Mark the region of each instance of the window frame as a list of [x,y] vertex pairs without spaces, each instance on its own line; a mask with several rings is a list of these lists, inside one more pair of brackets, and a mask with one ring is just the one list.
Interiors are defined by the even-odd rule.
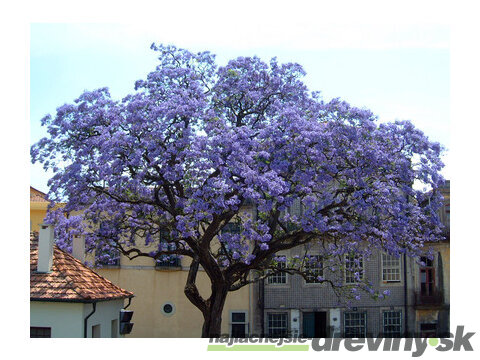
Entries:
[[[280,272],[272,276],[271,275],[266,278],[266,285],[269,286],[280,287],[284,286],[284,287],[289,285],[289,274],[285,272]],[[278,277],[280,276],[285,278],[285,282],[272,282],[273,277],[274,278]],[[285,260],[287,260],[287,254],[277,254],[274,256],[279,257],[285,257]],[[282,267],[286,267],[286,261],[284,262],[280,262],[283,264]]]
[[418,326],[420,333],[420,337],[425,338],[433,338],[437,337],[438,331],[438,325],[437,323],[433,323],[427,322],[429,323],[423,323],[423,322],[418,324]]
[[[321,281],[315,280],[319,276],[323,277],[324,275],[324,271],[323,266],[324,262],[324,258],[322,255],[318,254],[313,254],[308,256],[317,258],[317,264],[319,263],[322,265],[319,267],[312,267],[312,269],[317,269],[321,272],[320,273],[316,275],[310,275],[315,277],[314,281],[308,281],[304,277],[303,281],[304,285],[309,286],[321,285],[322,283]],[[305,266],[305,270],[310,267],[306,261]],[[308,275],[305,277],[309,277]]]
[[[266,320],[267,324],[266,325],[267,333],[267,337],[270,338],[288,337],[289,329],[289,313],[287,312],[268,312],[267,315]],[[272,330],[272,327],[270,326],[271,322],[271,316],[277,316],[275,315],[283,316],[281,317],[285,316],[285,332],[281,334],[276,334],[274,335],[271,330]],[[281,329],[280,327],[276,327],[273,329]],[[283,321],[283,319],[279,321]]]
[[156,270],[181,269],[182,267],[181,257],[178,255],[168,255],[169,259],[160,260],[158,259],[154,259],[155,263],[154,262],[154,266]]
[[111,256],[115,256],[115,260],[113,263],[109,263],[99,260],[97,256],[97,251],[103,250],[97,246],[95,250],[95,259],[94,259],[96,268],[97,267],[106,268],[117,268],[121,266],[121,254],[120,250],[111,246],[107,253]]
[[[182,267],[182,258],[177,254],[170,255],[166,255],[160,256],[164,259],[154,259],[154,266],[156,270],[160,270],[181,269]],[[160,245],[164,246],[169,251],[173,251],[177,249],[177,243],[170,241],[170,234],[164,230],[160,230]]]
[[[424,266],[420,266],[419,273],[420,296],[434,296],[436,293],[436,284],[435,263],[435,259],[430,260],[425,259],[430,262],[423,261],[424,256],[420,259],[426,264]],[[422,273],[425,273],[425,282],[423,282]],[[431,290],[430,290],[428,285],[431,285]],[[423,286],[425,283],[425,287]]]
[[[281,211],[280,213],[280,217],[282,217],[289,213],[290,216],[294,216],[300,219],[303,215],[304,211],[304,207],[302,202],[300,198],[294,198],[291,206],[286,207],[286,209]],[[287,232],[289,232],[294,231],[299,229],[299,227],[290,223],[287,223],[286,226]]]
[[[385,338],[401,338],[403,333],[403,311],[400,309],[390,309],[388,310],[383,310],[382,313],[382,333]],[[399,324],[386,324],[386,316],[387,314],[391,314],[393,313],[397,313],[399,314],[398,318]],[[399,326],[398,335],[398,336],[391,335],[398,333],[395,331],[388,331],[388,332],[385,330],[386,326]]]
[[[398,258],[383,252],[381,254],[381,283],[384,284],[401,284],[403,281],[401,256]],[[385,270],[395,270],[393,269],[398,269],[398,276],[399,280],[391,280],[385,279]],[[391,261],[394,260],[398,261],[398,265],[397,266],[391,265],[385,265],[385,257],[388,257],[387,261]]]
[[[344,338],[365,338],[367,334],[367,312],[365,311],[345,311],[343,314],[343,332]],[[347,316],[354,315],[360,315],[364,318],[359,320],[364,322],[362,327],[361,326],[353,325],[349,325],[349,327],[356,328],[362,328],[363,330],[363,334],[359,334],[363,336],[347,336]],[[348,319],[350,321],[356,320],[354,319]]]
[[[51,327],[31,326],[30,329],[30,338],[51,338],[52,336]],[[32,329],[33,331],[35,336],[32,336]]]
[[[248,337],[249,333],[249,324],[248,311],[246,310],[230,310],[229,313],[229,336],[234,337],[233,332],[232,334],[233,329],[233,325],[244,325],[245,338],[246,337]],[[235,321],[233,321],[233,315],[238,313],[240,313],[244,314],[245,318],[243,322]]]
[[[220,235],[225,234],[241,234],[242,230],[242,228],[240,224],[236,219],[232,219],[231,221],[225,224],[222,228],[219,233]],[[229,248],[227,243],[219,241],[219,245],[218,254],[223,258],[226,260],[233,254],[233,251]]]
[[[348,285],[353,285],[359,283],[354,278],[354,274],[356,269],[350,270],[347,267],[347,262],[349,262],[348,258],[351,257],[355,260],[356,257],[359,257],[359,262],[361,263],[361,267],[359,272],[361,276],[360,277],[360,281],[363,281],[365,278],[365,260],[363,254],[356,254],[352,255],[345,255],[344,258],[345,263],[344,278],[344,283]],[[354,279],[354,281],[349,281],[350,277]],[[348,273],[352,273],[349,276]],[[355,263],[354,261],[354,265],[356,265]]]

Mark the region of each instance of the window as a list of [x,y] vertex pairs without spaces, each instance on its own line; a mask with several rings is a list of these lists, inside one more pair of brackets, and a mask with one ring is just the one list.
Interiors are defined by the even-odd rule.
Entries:
[[115,319],[111,321],[111,337],[114,338],[118,337],[118,321],[119,320]]
[[101,336],[100,325],[96,325],[92,326],[92,338],[100,338]]
[[[288,214],[292,217],[294,217],[298,220],[302,215],[303,211],[302,207],[302,203],[300,199],[296,198],[297,199],[294,199],[291,205],[285,210],[281,211],[280,216],[280,218],[282,218],[287,214]],[[284,224],[288,233],[289,232],[299,230],[299,226],[297,222],[288,221]]]
[[435,290],[435,273],[433,265],[433,261],[425,257],[422,257],[421,260],[425,265],[420,268],[420,292],[421,296],[434,296]]
[[272,338],[273,337],[288,337],[288,313],[268,313],[268,336]]
[[318,280],[318,276],[323,277],[323,266],[322,257],[319,255],[315,255],[313,256],[309,256],[311,257],[305,259],[305,264],[304,268],[306,275],[306,283],[318,283],[322,282]]
[[241,229],[242,229],[239,223],[237,222],[230,222],[226,224],[223,227],[220,232],[221,237],[220,235],[221,246],[219,250],[219,254],[222,255],[221,259],[224,260],[228,259],[228,255],[232,256],[233,252],[229,247],[228,244],[228,241],[222,240],[222,235],[228,234],[233,235],[237,235],[241,233]]
[[382,254],[382,279],[384,283],[401,282],[401,270],[400,259],[390,255],[386,254]]
[[449,231],[450,225],[450,204],[449,199],[445,198],[444,201],[445,201],[442,207],[440,208],[439,213],[440,219],[442,223],[442,224],[446,226],[446,231]]
[[402,311],[384,311],[383,314],[383,331],[384,337],[389,338],[397,338],[402,336]]
[[175,255],[170,255],[168,256],[164,256],[159,259],[156,260],[155,265],[156,268],[176,268],[181,267],[181,259],[179,256]]
[[240,225],[236,222],[230,222],[226,224],[225,224],[221,231],[223,233],[236,234],[240,234],[241,230],[241,229]]
[[302,214],[303,213],[302,204],[301,200],[299,198],[295,198],[291,206],[289,207],[288,212],[292,215],[298,217],[300,217]]
[[247,315],[245,311],[240,311],[236,312],[231,312],[230,322],[231,324],[231,337],[236,338],[245,338],[247,334]]
[[420,326],[420,337],[425,338],[437,337],[437,324],[433,323],[421,323]]
[[120,251],[116,248],[116,244],[115,240],[111,240],[112,238],[112,232],[111,228],[112,224],[108,222],[102,222],[99,227],[98,234],[100,236],[101,240],[97,245],[95,249],[95,265],[100,267],[107,266],[120,266]]
[[363,279],[364,270],[363,265],[363,255],[347,255],[345,258],[345,284],[352,284],[357,283]]
[[366,313],[362,312],[344,312],[344,328],[345,338],[366,338]]
[[49,327],[30,327],[30,338],[51,338],[51,328]]
[[423,266],[428,267],[433,267],[433,259],[429,259],[428,257],[422,257],[421,256],[420,261],[426,265]]
[[445,208],[446,220],[444,224],[447,228],[447,231],[449,231],[450,227],[450,204],[448,201],[445,205]]
[[[181,267],[181,259],[178,255],[172,254],[170,255],[163,255],[155,261],[155,268],[177,268]],[[165,230],[160,230],[160,239],[161,249],[164,251],[174,251],[177,247],[175,243],[169,242],[170,238],[169,232]]]
[[104,247],[97,247],[95,254],[96,256],[96,265],[105,266],[119,266],[120,264],[120,254],[119,250],[109,245],[108,245]]
[[[287,273],[283,272],[278,272],[268,277],[268,284],[286,284],[287,282]],[[286,267],[286,259],[285,257],[285,261],[278,261],[277,266],[277,267],[281,269],[285,269]]]

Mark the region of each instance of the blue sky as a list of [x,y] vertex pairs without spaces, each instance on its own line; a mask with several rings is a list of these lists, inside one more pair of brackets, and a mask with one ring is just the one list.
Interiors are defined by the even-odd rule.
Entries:
[[[132,91],[135,80],[144,77],[156,64],[155,53],[148,48],[152,42],[171,44],[196,51],[209,50],[216,54],[220,66],[234,57],[256,55],[266,60],[276,55],[281,62],[299,62],[307,72],[305,80],[311,90],[320,90],[325,100],[340,97],[356,106],[369,108],[383,121],[410,119],[432,139],[450,148],[450,92],[449,33],[446,27],[437,25],[411,25],[395,26],[386,24],[368,25],[318,25],[310,23],[280,25],[272,23],[263,27],[233,28],[223,32],[205,30],[197,32],[154,26],[111,24],[32,24],[30,30],[30,140],[33,144],[46,134],[39,121],[47,113],[54,114],[57,107],[74,99],[84,91],[106,86],[110,88],[113,97],[120,98]],[[31,166],[30,184],[40,190],[47,191],[48,175],[39,164]],[[449,157],[446,156],[444,175],[449,178]]]

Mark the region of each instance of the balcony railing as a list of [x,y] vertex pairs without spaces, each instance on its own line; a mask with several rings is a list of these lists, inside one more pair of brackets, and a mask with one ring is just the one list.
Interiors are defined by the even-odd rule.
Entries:
[[165,268],[181,268],[181,260],[180,258],[175,256],[176,257],[170,257],[169,259],[161,260],[157,260],[155,266],[158,270],[159,267],[160,269]]
[[441,305],[444,303],[444,299],[443,292],[439,291],[436,291],[432,293],[428,294],[423,294],[419,291],[418,291],[416,292],[415,293],[415,305],[418,306],[436,306]]
[[111,267],[119,267],[120,265],[120,258],[116,258],[116,259],[106,261],[102,261],[102,259],[97,260],[96,265],[100,267],[106,268]]

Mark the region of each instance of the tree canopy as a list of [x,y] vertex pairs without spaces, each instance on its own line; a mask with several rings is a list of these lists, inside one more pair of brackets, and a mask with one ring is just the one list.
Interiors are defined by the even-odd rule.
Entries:
[[[42,121],[49,135],[31,147],[32,162],[38,161],[55,173],[49,182],[51,200],[66,203],[63,209],[49,212],[47,220],[56,225],[57,244],[68,249],[74,236],[83,234],[90,249],[115,248],[128,257],[148,256],[159,260],[179,255],[192,259],[185,294],[205,315],[204,335],[216,334],[220,328],[211,317],[222,309],[225,295],[253,281],[251,271],[257,270],[260,278],[283,270],[309,277],[307,264],[316,260],[306,250],[304,256],[289,259],[275,254],[302,245],[307,249],[315,244],[322,248],[322,266],[334,271],[339,258],[354,254],[368,255],[373,249],[379,249],[397,257],[401,254],[416,255],[423,251],[425,242],[439,240],[441,226],[437,212],[442,202],[437,188],[444,182],[440,174],[442,146],[431,141],[408,120],[381,124],[370,110],[354,107],[339,99],[324,102],[318,92],[311,92],[302,80],[306,73],[299,64],[280,64],[274,57],[268,64],[257,57],[240,57],[223,66],[216,66],[215,56],[208,52],[195,53],[174,47],[153,44],[152,48],[159,55],[159,64],[146,78],[135,83],[135,91],[120,100],[112,99],[107,88],[84,92],[75,102],[58,107],[55,117],[47,115]],[[212,282],[212,295],[206,300],[198,292],[194,281],[200,264]]]

